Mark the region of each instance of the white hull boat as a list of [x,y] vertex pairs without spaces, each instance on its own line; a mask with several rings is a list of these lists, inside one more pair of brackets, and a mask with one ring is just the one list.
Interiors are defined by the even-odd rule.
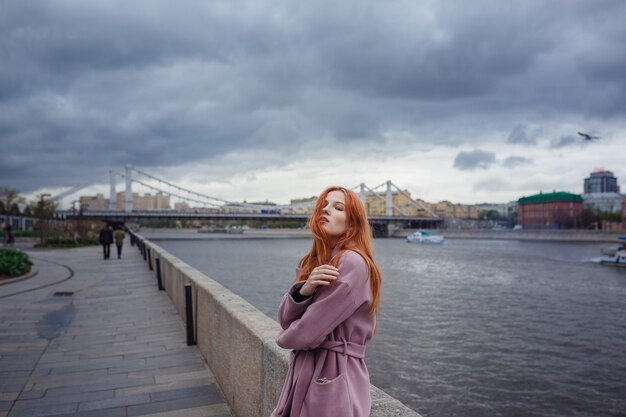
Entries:
[[426,231],[421,231],[421,230],[412,233],[408,235],[406,239],[408,243],[432,244],[444,244],[444,238],[443,236]]
[[603,265],[621,267],[626,267],[626,236],[617,238],[621,245],[617,247],[603,248],[602,251],[602,256],[600,259],[600,263]]

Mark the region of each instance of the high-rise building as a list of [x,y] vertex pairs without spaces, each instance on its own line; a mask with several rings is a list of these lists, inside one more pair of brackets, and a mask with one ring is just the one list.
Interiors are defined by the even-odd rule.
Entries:
[[590,174],[590,177],[584,179],[584,194],[599,193],[619,193],[619,188],[617,184],[617,179],[611,171],[606,171],[603,169],[598,169]]
[[590,177],[584,180],[584,192],[583,196],[584,202],[584,206],[601,212],[614,213],[620,213],[623,197],[619,192],[620,189],[616,178],[611,171],[607,171],[603,168],[599,168],[590,174]]

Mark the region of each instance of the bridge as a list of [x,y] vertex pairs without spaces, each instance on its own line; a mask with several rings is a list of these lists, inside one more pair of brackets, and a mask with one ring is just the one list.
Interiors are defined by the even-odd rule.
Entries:
[[[112,223],[120,223],[162,220],[194,220],[207,221],[211,220],[224,221],[231,220],[248,221],[293,220],[306,222],[315,200],[294,204],[284,205],[238,202],[228,200],[189,189],[153,175],[127,164],[123,174],[112,170],[109,173],[110,194],[108,210],[92,211],[74,210],[59,212],[60,216],[67,219],[86,218],[98,219]],[[352,188],[359,196],[366,207],[368,201],[375,202],[384,207],[385,215],[368,215],[376,235],[383,235],[395,228],[438,228],[444,221],[421,202],[412,198],[409,194],[390,181],[386,182],[371,188],[362,183]],[[133,184],[149,189],[159,194],[169,196],[197,206],[186,210],[159,210],[139,211],[133,208]],[[124,180],[125,186],[123,210],[116,210],[117,197],[116,186],[119,177]],[[87,186],[79,186],[71,189],[50,199],[55,200],[76,193]],[[408,203],[400,207],[394,204],[394,195],[401,194]],[[423,216],[410,215],[414,213],[427,214]]]
[[[187,212],[169,210],[167,211],[134,211],[130,213],[118,211],[110,211],[71,213],[67,212],[65,216],[68,219],[88,218],[101,220],[113,224],[138,223],[147,221],[166,220],[188,220],[247,221],[284,221],[293,220],[305,223],[310,216],[306,214],[249,213],[209,213]],[[442,219],[436,219],[425,217],[407,217],[367,216],[375,237],[387,236],[397,229],[428,229],[437,228],[441,225]]]

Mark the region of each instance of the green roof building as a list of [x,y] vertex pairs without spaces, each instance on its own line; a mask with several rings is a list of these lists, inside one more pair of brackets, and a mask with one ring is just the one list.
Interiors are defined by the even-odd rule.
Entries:
[[573,228],[580,227],[583,204],[583,199],[581,195],[565,192],[553,192],[551,193],[541,193],[526,197],[523,197],[518,200],[518,223],[525,228],[547,228],[554,229]]

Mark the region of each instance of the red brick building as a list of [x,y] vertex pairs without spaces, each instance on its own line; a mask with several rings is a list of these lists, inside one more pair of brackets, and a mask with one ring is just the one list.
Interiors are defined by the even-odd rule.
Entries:
[[575,228],[581,226],[583,203],[582,196],[575,194],[564,192],[554,192],[545,194],[541,193],[527,197],[520,198],[518,201],[518,223],[525,228],[548,228],[552,229]]

